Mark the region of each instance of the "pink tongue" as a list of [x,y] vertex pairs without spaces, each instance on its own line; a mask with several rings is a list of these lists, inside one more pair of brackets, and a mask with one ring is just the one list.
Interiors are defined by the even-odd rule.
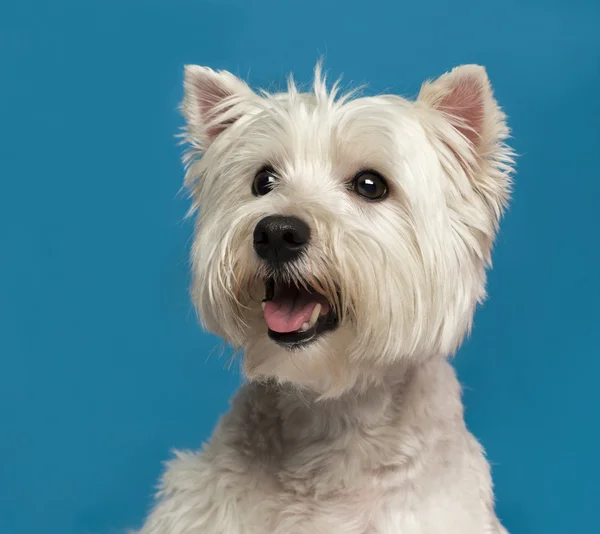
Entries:
[[308,322],[314,309],[318,302],[314,295],[300,293],[293,296],[282,296],[266,302],[264,310],[264,316],[270,330],[280,333],[287,333],[300,330],[303,324]]

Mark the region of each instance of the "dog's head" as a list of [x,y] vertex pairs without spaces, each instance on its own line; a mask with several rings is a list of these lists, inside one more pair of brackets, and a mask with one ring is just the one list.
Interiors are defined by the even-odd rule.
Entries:
[[328,92],[318,67],[312,93],[300,93],[291,81],[285,94],[256,93],[231,73],[194,66],[186,67],[183,110],[187,121],[186,139],[190,145],[187,180],[198,216],[192,255],[194,300],[206,328],[245,352],[245,370],[250,379],[271,378],[313,388],[332,396],[356,385],[383,377],[395,364],[453,352],[469,330],[475,306],[485,295],[485,270],[500,217],[510,192],[511,154],[504,141],[509,133],[483,67],[463,66],[424,86],[415,102],[392,96],[363,97],[339,96],[335,86]]

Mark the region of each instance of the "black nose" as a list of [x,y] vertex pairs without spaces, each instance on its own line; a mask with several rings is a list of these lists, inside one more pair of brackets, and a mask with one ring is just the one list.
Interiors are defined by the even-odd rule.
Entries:
[[254,231],[253,240],[255,250],[259,257],[272,263],[284,263],[296,259],[305,248],[309,240],[310,234],[310,230],[307,224],[297,217],[279,216],[268,216],[259,221]]

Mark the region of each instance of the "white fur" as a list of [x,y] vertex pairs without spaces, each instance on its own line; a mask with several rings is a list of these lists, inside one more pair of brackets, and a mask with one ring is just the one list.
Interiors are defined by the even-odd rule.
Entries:
[[[491,474],[480,446],[465,426],[458,382],[448,360],[470,330],[474,309],[485,297],[485,272],[497,226],[509,195],[512,160],[504,141],[509,133],[483,68],[467,65],[424,85],[415,103],[395,96],[359,97],[328,91],[318,66],[312,94],[300,93],[291,79],[286,94],[256,94],[243,82],[230,74],[194,66],[186,68],[184,112],[188,122],[186,138],[191,147],[186,178],[198,214],[193,252],[193,296],[204,326],[244,352],[244,368],[249,381],[236,396],[230,412],[221,420],[211,440],[200,453],[180,453],[168,465],[155,506],[140,533],[145,534],[505,534],[494,514]],[[266,268],[252,250],[252,231],[262,217],[273,214],[296,215],[310,224],[312,237],[308,252],[288,275],[312,281],[334,303],[341,317],[340,327],[299,351],[284,350],[268,338],[260,304]],[[348,189],[347,184],[358,171],[369,168],[379,171],[390,183],[390,196],[381,202],[368,203]],[[281,180],[270,194],[255,198],[251,192],[252,177],[265,163],[274,166]]]

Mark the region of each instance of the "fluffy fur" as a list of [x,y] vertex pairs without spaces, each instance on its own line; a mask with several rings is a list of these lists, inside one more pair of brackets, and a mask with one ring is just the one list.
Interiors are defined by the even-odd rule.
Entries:
[[[338,94],[337,85],[329,91],[318,66],[312,93],[300,93],[291,79],[284,94],[256,93],[230,73],[192,66],[186,68],[183,111],[187,120],[188,164],[186,179],[198,217],[192,253],[193,297],[204,326],[244,353],[244,368],[249,381],[243,386],[202,453],[179,453],[168,465],[155,506],[140,533],[149,534],[505,534],[494,513],[491,476],[481,448],[465,426],[459,385],[448,360],[470,329],[475,306],[485,298],[485,272],[498,223],[509,196],[512,161],[505,118],[494,97],[484,68],[465,65],[424,86],[415,102],[395,96],[361,97]],[[285,277],[306,283],[328,298],[340,316],[340,327],[298,350],[284,349],[268,337],[260,302],[269,270],[252,249],[252,231],[260,219],[272,215],[295,215],[309,224],[312,238],[307,253],[285,270]],[[367,202],[349,190],[348,183],[361,169],[375,169],[388,180],[390,195],[382,202]],[[275,169],[280,180],[269,195],[253,197],[250,186],[257,171],[267,164]]]

